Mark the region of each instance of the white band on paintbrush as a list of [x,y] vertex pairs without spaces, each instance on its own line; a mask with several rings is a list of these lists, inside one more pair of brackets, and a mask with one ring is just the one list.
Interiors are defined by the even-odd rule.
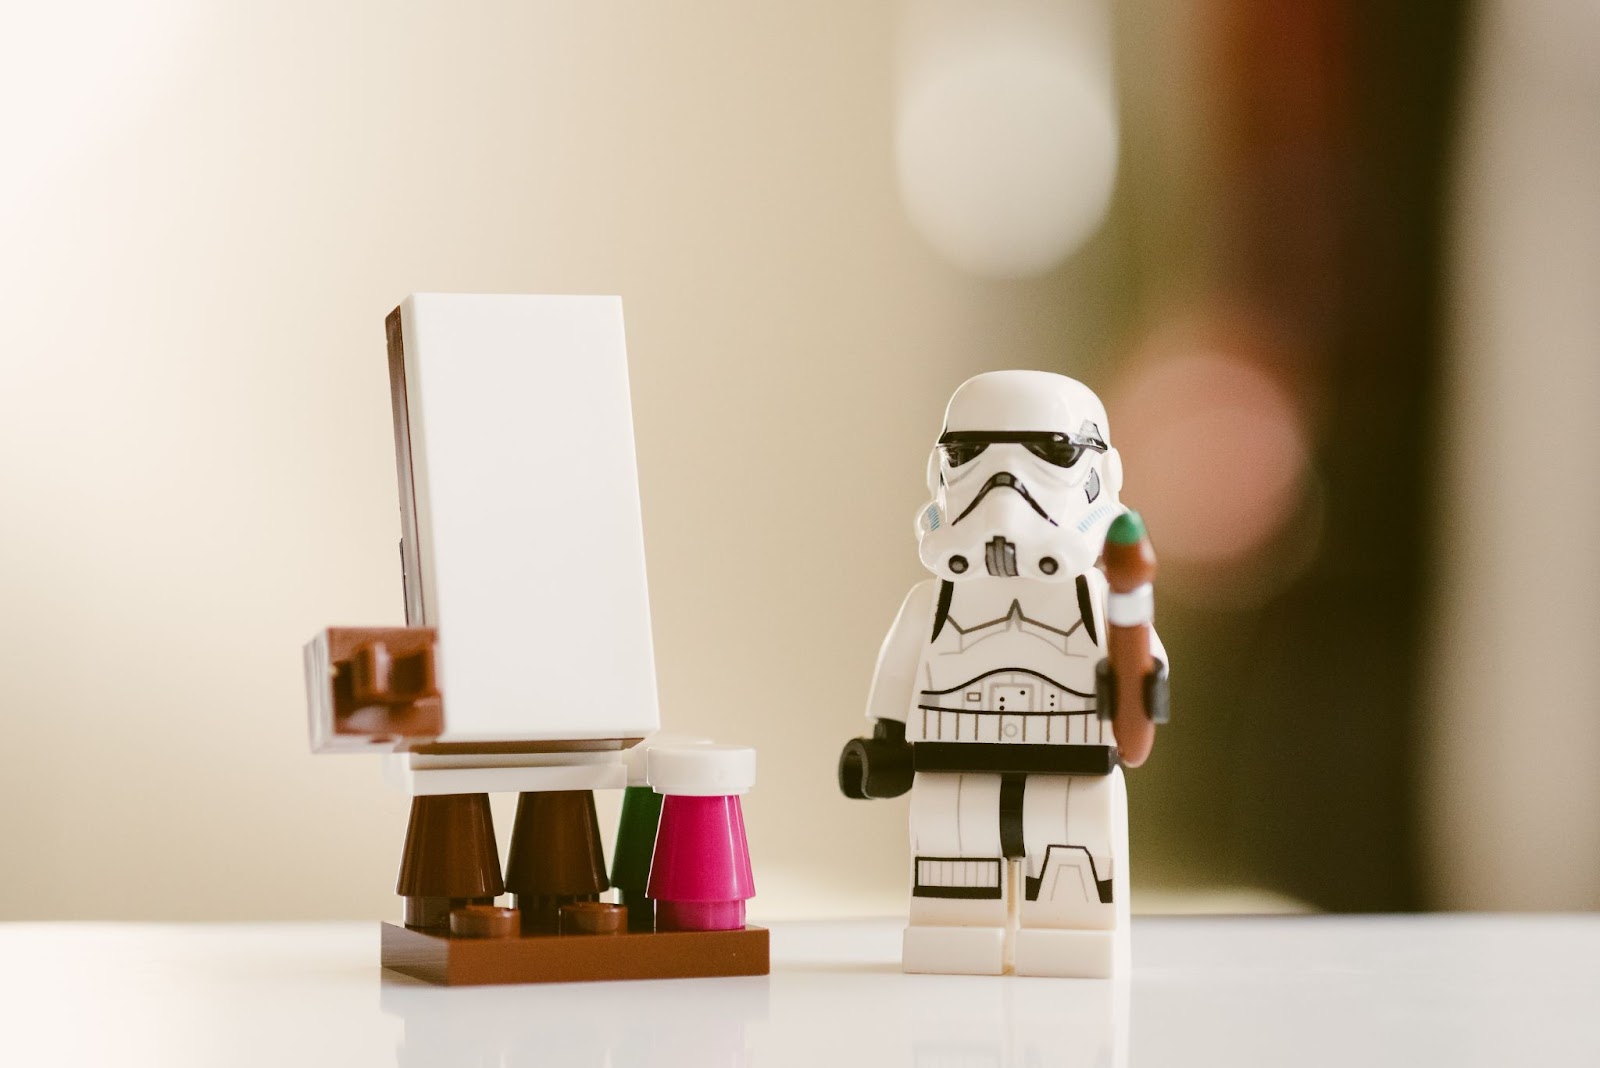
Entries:
[[1153,623],[1153,590],[1151,584],[1145,583],[1126,593],[1109,592],[1107,603],[1107,613],[1110,624],[1114,626],[1127,627]]

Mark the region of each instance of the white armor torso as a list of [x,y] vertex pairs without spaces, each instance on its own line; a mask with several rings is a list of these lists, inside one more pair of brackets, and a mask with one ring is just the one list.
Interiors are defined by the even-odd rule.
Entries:
[[1019,578],[981,578],[943,586],[918,664],[916,682],[906,722],[908,741],[1113,745],[1111,730],[1095,717],[1095,668],[1103,654],[1105,577],[1095,568],[1073,582],[1042,582]]

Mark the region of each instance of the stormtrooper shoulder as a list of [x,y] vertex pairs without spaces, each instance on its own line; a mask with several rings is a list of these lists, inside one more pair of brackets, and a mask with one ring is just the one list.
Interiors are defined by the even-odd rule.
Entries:
[[[917,583],[908,593],[880,648],[867,708],[868,719],[888,719],[904,721],[909,712],[915,684],[916,672],[923,648],[930,640],[941,601],[941,586],[947,586],[934,578]],[[948,608],[948,595],[942,602]]]

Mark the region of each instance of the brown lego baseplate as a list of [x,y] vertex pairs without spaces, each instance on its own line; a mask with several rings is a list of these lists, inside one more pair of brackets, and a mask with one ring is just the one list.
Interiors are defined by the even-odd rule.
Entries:
[[382,923],[382,967],[438,985],[465,985],[766,975],[770,971],[768,930],[752,926],[730,931],[631,932],[603,935],[540,934],[509,938],[460,938]]

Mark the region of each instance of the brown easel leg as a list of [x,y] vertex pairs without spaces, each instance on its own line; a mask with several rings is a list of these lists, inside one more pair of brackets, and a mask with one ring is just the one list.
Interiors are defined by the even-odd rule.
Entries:
[[591,791],[524,792],[520,795],[508,858],[506,886],[516,897],[526,931],[556,931],[560,906],[574,902],[596,900],[608,887],[593,795]]
[[414,796],[396,891],[405,898],[404,922],[407,927],[426,929],[448,929],[450,909],[467,904],[490,904],[504,889],[487,794]]

